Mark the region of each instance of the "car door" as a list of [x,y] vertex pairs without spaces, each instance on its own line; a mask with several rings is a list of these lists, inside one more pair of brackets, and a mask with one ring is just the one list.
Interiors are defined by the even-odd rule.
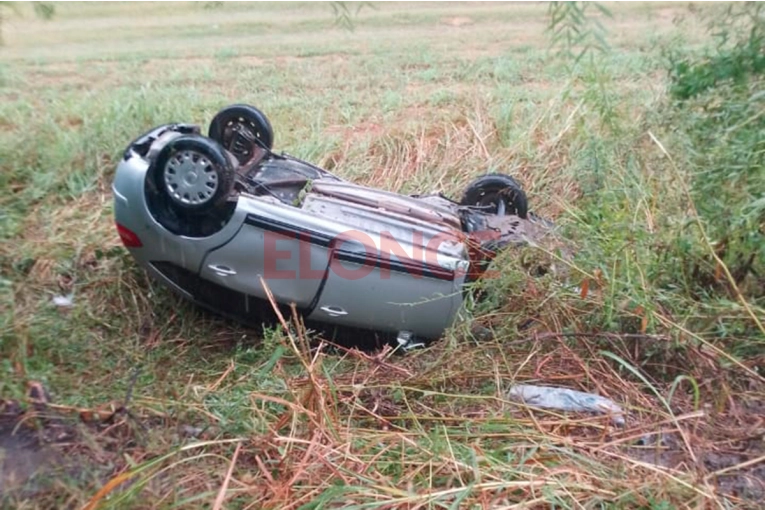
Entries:
[[329,266],[319,298],[310,311],[309,319],[341,325],[390,332],[409,331],[418,336],[429,338],[438,337],[452,322],[462,302],[461,288],[468,264],[462,257],[463,245],[446,227],[415,219],[393,212],[338,198],[312,195],[305,203],[305,207],[332,219],[343,230],[332,239]]
[[281,210],[277,207],[266,208],[252,200],[251,208],[239,233],[226,244],[208,253],[201,267],[200,276],[205,279],[250,296],[267,299],[266,285],[278,303],[287,304],[294,303],[298,309],[309,309],[319,293],[329,265],[329,249],[331,237],[310,223],[314,219],[299,209]]

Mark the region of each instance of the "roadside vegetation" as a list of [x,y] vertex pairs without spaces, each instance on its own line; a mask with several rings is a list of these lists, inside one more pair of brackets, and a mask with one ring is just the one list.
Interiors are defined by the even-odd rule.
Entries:
[[[24,15],[4,18],[0,67],[0,501],[6,508],[651,508],[755,508],[765,497],[765,66],[763,9],[757,4],[626,4],[583,7],[578,4],[376,4],[368,9],[337,1],[353,30],[333,25],[333,10],[322,4],[207,4],[60,4],[52,21]],[[110,184],[124,144],[148,128],[168,121],[208,122],[219,108],[233,102],[250,102],[265,111],[275,128],[275,146],[355,181],[406,193],[438,191],[457,197],[468,181],[489,170],[512,174],[524,184],[533,210],[556,223],[555,236],[501,256],[494,267],[501,276],[483,282],[485,300],[471,305],[445,339],[406,355],[336,346],[300,327],[252,330],[212,316],[173,296],[136,269],[113,229]],[[611,397],[629,413],[624,427],[615,427],[607,417],[542,411],[507,398],[512,383],[569,387]],[[72,306],[55,305],[54,297],[71,299]]]

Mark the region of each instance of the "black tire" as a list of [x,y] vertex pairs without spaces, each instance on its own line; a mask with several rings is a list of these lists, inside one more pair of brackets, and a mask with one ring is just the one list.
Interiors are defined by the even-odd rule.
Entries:
[[193,124],[173,123],[169,123],[154,127],[133,140],[128,146],[123,155],[125,159],[129,159],[132,150],[141,156],[146,157],[154,141],[161,135],[168,131],[174,131],[183,134],[199,134],[201,131],[199,126]]
[[505,215],[515,215],[526,220],[528,213],[528,207],[527,198],[519,183],[511,177],[503,174],[488,174],[474,180],[466,189],[461,200],[461,205],[478,207],[485,212],[492,214],[502,213],[503,208]]
[[253,106],[242,104],[235,104],[222,109],[215,116],[212,120],[209,127],[209,137],[217,142],[236,157],[239,162],[243,164],[250,160],[254,149],[261,145],[270,150],[273,145],[274,136],[272,127],[265,114]]
[[235,172],[232,162],[222,147],[216,142],[198,134],[181,135],[170,141],[158,154],[149,171],[154,185],[158,193],[165,198],[172,208],[182,213],[196,214],[208,212],[225,204],[232,190],[235,178]]

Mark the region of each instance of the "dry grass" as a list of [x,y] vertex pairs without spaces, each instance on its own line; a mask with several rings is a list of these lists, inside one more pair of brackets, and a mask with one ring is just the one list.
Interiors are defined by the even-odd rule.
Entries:
[[[13,464],[0,457],[0,483],[9,488],[2,504],[15,508],[532,508],[747,508],[762,498],[765,416],[761,345],[748,312],[723,293],[698,302],[663,285],[660,255],[690,211],[682,190],[682,151],[659,116],[666,106],[658,46],[676,35],[691,46],[702,38],[685,6],[631,4],[617,7],[610,25],[612,48],[600,75],[568,76],[546,50],[544,6],[532,4],[381,5],[361,12],[354,34],[333,27],[327,6],[251,5],[204,10],[198,5],[154,4],[149,14],[133,4],[64,4],[47,24],[26,15],[4,25],[7,46],[0,49],[0,164],[2,171],[0,274],[0,453],[16,446],[2,441],[19,422],[25,449],[44,459],[38,476],[19,484]],[[172,120],[208,121],[222,104],[242,101],[263,107],[276,129],[276,145],[358,182],[407,193],[440,191],[456,197],[469,180],[489,170],[513,174],[525,185],[534,210],[560,223],[555,236],[536,246],[504,254],[497,262],[499,277],[484,283],[485,297],[439,342],[407,356],[335,346],[300,327],[253,330],[210,316],[168,294],[135,268],[113,231],[110,190],[113,167],[127,141],[150,126]],[[554,413],[508,400],[507,389],[516,382],[563,386],[609,396],[629,411],[626,427],[615,427],[608,417]],[[41,382],[52,395],[47,404],[29,392],[28,381]],[[56,309],[50,297],[74,292],[73,308]],[[671,167],[656,140],[680,163]],[[721,340],[718,325],[734,332]],[[763,317],[755,302],[749,311]]]
[[[573,349],[558,336],[536,337],[509,348],[507,342],[491,342],[457,354],[445,343],[403,360],[384,353],[366,354],[356,351],[327,355],[323,345],[312,351],[302,350],[303,338],[279,337],[287,354],[274,368],[287,385],[278,391],[248,390],[242,417],[267,425],[262,432],[228,440],[193,443],[148,467],[148,446],[120,447],[139,467],[116,472],[104,487],[113,493],[127,479],[141,479],[144,497],[156,502],[178,500],[193,495],[212,499],[223,482],[228,484],[227,504],[245,508],[299,508],[307,502],[325,502],[328,508],[419,508],[436,507],[493,508],[546,506],[551,501],[588,507],[602,500],[621,506],[649,506],[660,500],[721,505],[717,491],[726,479],[714,463],[756,429],[753,424],[726,418],[725,432],[709,423],[720,415],[712,409],[695,409],[693,401],[678,397],[667,414],[661,399],[636,391],[635,384],[597,353],[586,355],[594,346],[586,345]],[[596,388],[629,404],[630,421],[624,429],[614,429],[606,417],[566,416],[534,410],[503,397],[512,380],[538,380],[591,390]],[[211,385],[185,391],[224,395],[245,382],[235,376],[236,368],[231,364]],[[122,431],[134,437],[138,425],[125,414],[99,434],[110,436]],[[138,421],[161,428],[163,422],[143,415]],[[294,366],[301,366],[300,375],[289,375]],[[633,446],[641,438],[646,446]]]

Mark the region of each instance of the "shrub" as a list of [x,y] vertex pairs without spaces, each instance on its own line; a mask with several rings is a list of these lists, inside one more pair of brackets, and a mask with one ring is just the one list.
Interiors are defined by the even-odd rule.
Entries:
[[[670,95],[677,101],[666,119],[678,135],[684,154],[680,157],[687,165],[691,176],[690,191],[706,232],[718,255],[728,267],[737,283],[744,285],[743,291],[754,298],[765,295],[765,158],[765,21],[761,4],[732,4],[710,27],[716,42],[705,50],[701,56],[669,56]],[[720,281],[720,269],[707,257],[700,256],[688,234],[678,241],[677,246],[681,255],[693,260],[692,272],[696,282],[706,287]]]

